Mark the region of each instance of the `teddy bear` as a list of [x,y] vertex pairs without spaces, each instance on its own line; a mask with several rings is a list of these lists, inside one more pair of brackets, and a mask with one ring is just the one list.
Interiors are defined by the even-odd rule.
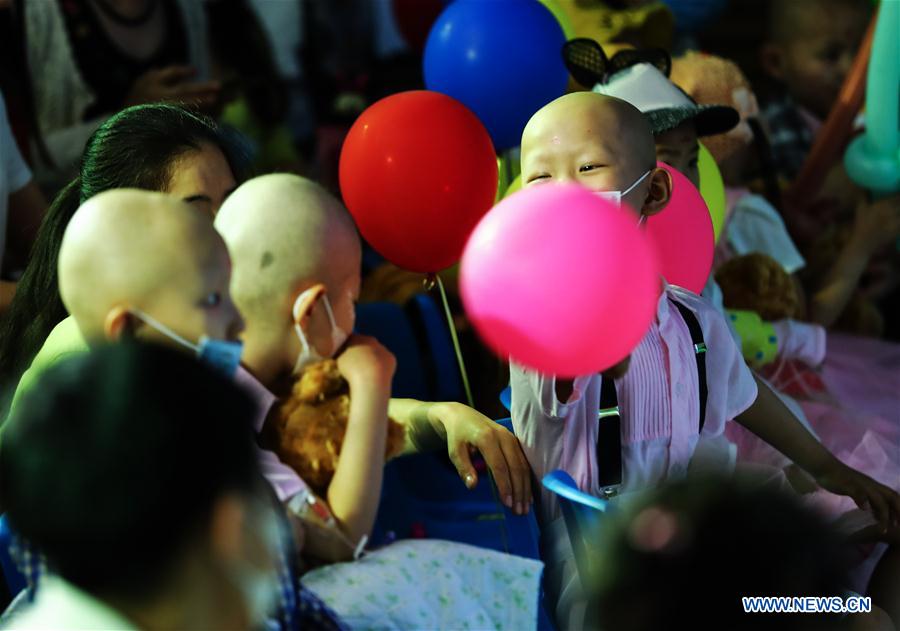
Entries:
[[[275,452],[283,462],[295,470],[316,494],[324,495],[336,470],[347,426],[350,407],[349,385],[340,373],[335,360],[328,359],[308,365],[294,383],[288,396],[281,400],[272,418],[271,437]],[[400,454],[405,444],[405,427],[389,418],[385,454],[386,460]]]
[[755,312],[765,321],[774,321],[799,317],[801,313],[801,302],[793,279],[775,259],[757,252],[733,258],[722,265],[715,273],[715,277],[722,291],[725,306],[729,309],[745,310]]

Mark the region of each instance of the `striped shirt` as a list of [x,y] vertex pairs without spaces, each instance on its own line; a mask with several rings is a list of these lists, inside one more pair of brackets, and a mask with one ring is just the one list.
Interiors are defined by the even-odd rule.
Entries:
[[[708,350],[705,356],[708,392],[705,424],[702,431],[704,438],[719,436],[724,432],[726,421],[734,418],[751,406],[757,395],[756,383],[720,314],[700,297],[680,288],[667,286],[659,301],[656,321],[633,353],[627,374],[616,382],[621,418],[623,476],[622,491],[629,492],[651,488],[667,480],[684,477],[700,438],[697,364],[690,332],[672,299],[689,308],[698,318]],[[596,450],[602,378],[598,373],[575,378],[573,392],[564,404],[557,399],[554,379],[514,365],[511,369],[512,405],[512,423],[538,480],[554,469],[563,469],[571,475],[583,491],[600,495]],[[553,494],[542,489],[540,517],[544,524],[562,515]]]

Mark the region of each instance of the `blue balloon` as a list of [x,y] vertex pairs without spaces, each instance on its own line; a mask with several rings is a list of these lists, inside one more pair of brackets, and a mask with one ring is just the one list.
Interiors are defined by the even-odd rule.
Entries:
[[568,73],[563,62],[562,53],[565,37],[557,19],[537,0],[458,0],[447,7],[433,26],[427,41],[424,56],[424,75],[427,88],[455,98],[471,109],[486,127],[498,152],[519,145],[525,124],[538,109],[564,93],[568,82]]

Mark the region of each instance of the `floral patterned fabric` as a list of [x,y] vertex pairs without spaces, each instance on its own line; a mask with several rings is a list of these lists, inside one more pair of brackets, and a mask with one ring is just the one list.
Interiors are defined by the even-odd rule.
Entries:
[[368,554],[359,561],[325,566],[307,574],[301,579],[304,585],[315,592],[351,629],[473,629],[514,629],[523,631],[536,628],[543,564],[539,561],[447,541],[433,540],[403,540]]

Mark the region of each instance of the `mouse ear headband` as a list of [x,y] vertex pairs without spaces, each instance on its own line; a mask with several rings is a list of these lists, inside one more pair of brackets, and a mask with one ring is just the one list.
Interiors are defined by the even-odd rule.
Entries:
[[667,77],[671,70],[671,58],[664,49],[627,49],[619,51],[609,59],[602,47],[594,40],[587,38],[576,38],[565,43],[562,50],[563,60],[572,77],[581,85],[590,88],[599,83],[605,83],[609,78],[622,70],[641,63],[651,64]]

